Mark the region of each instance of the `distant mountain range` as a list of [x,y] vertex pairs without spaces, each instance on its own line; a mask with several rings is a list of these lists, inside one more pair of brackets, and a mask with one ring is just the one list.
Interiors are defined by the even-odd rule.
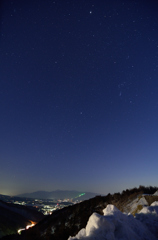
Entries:
[[42,199],[54,199],[56,200],[61,199],[61,200],[65,199],[82,200],[82,201],[85,200],[92,198],[98,195],[97,193],[85,192],[72,191],[66,190],[56,190],[54,191],[49,192],[47,191],[39,191],[31,193],[26,193],[18,195],[16,196],[21,197],[33,198]]

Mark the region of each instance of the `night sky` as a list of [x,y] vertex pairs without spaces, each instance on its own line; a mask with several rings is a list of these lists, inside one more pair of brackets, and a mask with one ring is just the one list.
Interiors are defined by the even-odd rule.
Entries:
[[121,191],[127,188],[138,187],[139,185],[152,186],[157,186],[158,152],[158,5],[156,1],[116,0],[35,0],[31,1],[23,0],[8,1],[2,0],[0,10],[0,100],[0,193],[9,195],[40,190],[52,191],[57,189],[68,190],[88,191],[105,194]]

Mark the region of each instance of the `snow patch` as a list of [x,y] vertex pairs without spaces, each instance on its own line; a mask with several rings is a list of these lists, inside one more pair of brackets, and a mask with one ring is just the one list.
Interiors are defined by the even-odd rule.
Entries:
[[[153,209],[147,206],[148,210],[141,210],[145,212],[140,213],[142,214],[137,214],[137,217],[133,217],[133,215],[129,214],[130,215],[124,214],[120,211],[113,205],[110,204],[103,210],[104,216],[94,213],[89,218],[86,228],[80,230],[78,234],[74,237],[69,237],[68,240],[76,240],[80,239],[85,240],[156,240],[158,225],[158,218],[156,214],[157,212],[156,208],[158,209],[157,205],[152,206],[154,209],[154,219],[153,216]],[[151,225],[154,226],[150,232]],[[152,224],[154,220],[154,225]]]
[[154,196],[158,196],[158,190],[152,195]]
[[127,205],[127,211],[131,213],[132,213],[136,210],[134,209],[138,209],[136,208],[140,205],[144,206],[148,206],[148,202],[146,201],[145,197],[140,197],[142,198],[139,197],[135,199],[133,201]]
[[158,201],[156,201],[152,203],[151,206],[158,206]]

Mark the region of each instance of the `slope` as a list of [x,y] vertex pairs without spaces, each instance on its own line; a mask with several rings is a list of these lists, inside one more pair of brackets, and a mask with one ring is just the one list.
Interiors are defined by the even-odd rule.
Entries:
[[43,214],[36,211],[28,208],[24,206],[17,205],[6,203],[0,200],[0,237],[1,237],[12,234],[16,234],[18,229],[23,228],[24,228],[29,224],[31,224],[31,222],[38,222],[43,219]]

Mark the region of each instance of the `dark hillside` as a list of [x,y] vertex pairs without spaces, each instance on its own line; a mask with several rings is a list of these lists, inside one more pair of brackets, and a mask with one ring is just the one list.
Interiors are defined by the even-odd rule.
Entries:
[[[75,205],[66,207],[60,210],[53,212],[52,215],[48,216],[41,221],[33,228],[26,231],[23,231],[21,236],[16,239],[23,240],[41,240],[45,239],[54,240],[67,240],[69,236],[73,236],[77,234],[79,230],[85,227],[89,218],[94,211],[102,215],[103,214],[102,209],[106,208],[107,204],[112,204],[116,206],[119,210],[123,211],[123,212],[127,210],[127,205],[131,203],[131,202],[135,200],[137,201],[141,198],[143,194],[148,194],[148,190],[153,193],[158,189],[152,188],[147,188],[140,186],[139,188],[135,188],[130,190],[123,191],[122,193],[109,194],[106,196],[97,196],[94,198],[87,200]],[[153,195],[153,201],[150,195],[150,202],[155,201],[155,197]]]
[[25,228],[29,223],[30,225],[32,220],[34,222],[38,222],[43,219],[43,214],[40,213],[35,210],[30,209],[24,206],[17,205],[6,203],[0,200],[0,237],[4,237],[3,236],[17,233],[17,230],[21,228]]

